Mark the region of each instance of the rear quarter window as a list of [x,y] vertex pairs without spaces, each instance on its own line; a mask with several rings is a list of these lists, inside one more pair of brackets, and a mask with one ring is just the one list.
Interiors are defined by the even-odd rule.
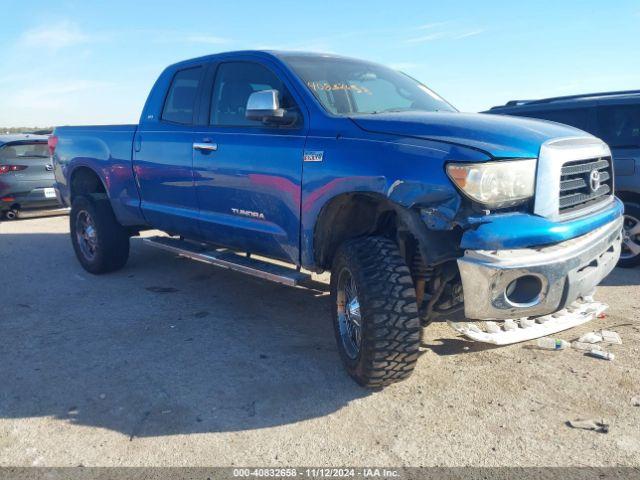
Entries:
[[203,69],[202,67],[194,67],[178,71],[175,75],[169,88],[162,111],[161,119],[168,122],[180,124],[189,125],[193,123],[194,109]]
[[608,144],[612,147],[616,147],[620,148],[625,147],[631,148],[636,147],[640,147],[640,105],[612,105],[599,107],[598,112],[598,122],[599,136]]

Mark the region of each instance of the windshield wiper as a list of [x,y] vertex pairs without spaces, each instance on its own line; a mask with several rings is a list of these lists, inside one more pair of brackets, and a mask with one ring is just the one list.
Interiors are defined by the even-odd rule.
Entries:
[[401,112],[420,111],[432,113],[442,112],[443,110],[438,109],[428,110],[423,110],[412,108],[389,108],[391,109],[387,109],[369,112],[363,113],[360,114],[371,114],[392,113]]
[[387,108],[389,109],[378,110],[370,112],[366,112],[366,114],[375,114],[388,113],[405,112],[414,110],[416,109],[406,108]]

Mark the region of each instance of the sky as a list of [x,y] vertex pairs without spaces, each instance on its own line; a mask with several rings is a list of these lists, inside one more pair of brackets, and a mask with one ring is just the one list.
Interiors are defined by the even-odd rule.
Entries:
[[136,123],[152,82],[167,65],[183,59],[219,52],[246,49],[279,49],[329,52],[375,61],[402,70],[426,84],[462,111],[480,111],[513,99],[526,99],[611,90],[640,89],[640,0],[472,1],[468,0],[434,1],[429,0],[307,1],[199,0],[161,1],[0,0],[3,22],[0,31],[0,126],[45,126],[79,124]]

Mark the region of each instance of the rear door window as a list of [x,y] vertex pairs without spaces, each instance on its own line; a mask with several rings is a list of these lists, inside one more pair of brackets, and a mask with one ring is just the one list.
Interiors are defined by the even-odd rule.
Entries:
[[551,110],[544,110],[532,112],[523,112],[518,115],[529,117],[542,119],[564,124],[583,130],[587,130],[589,126],[589,108],[571,108],[573,109]]
[[203,71],[203,67],[194,67],[179,71],[175,74],[166,97],[161,117],[162,120],[178,124],[189,125],[193,123],[194,113],[194,109]]
[[598,107],[598,122],[599,136],[608,144],[612,147],[619,148],[633,148],[640,147],[640,105],[611,105]]

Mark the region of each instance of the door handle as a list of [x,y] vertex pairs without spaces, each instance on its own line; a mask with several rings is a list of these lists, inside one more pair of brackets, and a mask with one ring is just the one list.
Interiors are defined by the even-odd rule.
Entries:
[[200,151],[204,153],[213,151],[217,151],[218,147],[217,143],[194,143],[193,145],[193,149],[196,150]]

